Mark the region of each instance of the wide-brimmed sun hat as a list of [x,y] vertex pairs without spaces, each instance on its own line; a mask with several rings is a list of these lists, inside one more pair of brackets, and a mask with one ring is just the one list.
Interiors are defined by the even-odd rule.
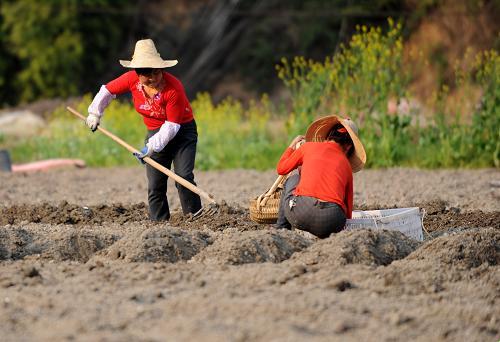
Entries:
[[363,145],[358,136],[358,128],[352,120],[348,118],[342,118],[335,115],[328,116],[323,117],[315,121],[308,127],[305,138],[309,142],[320,142],[325,141],[329,134],[329,133],[334,126],[339,123],[346,129],[354,145],[354,153],[348,158],[353,172],[357,172],[364,168],[366,161],[366,153]]
[[127,68],[155,68],[159,69],[164,68],[175,66],[178,62],[177,60],[163,60],[157,50],[154,43],[151,39],[144,39],[136,42],[134,53],[131,61],[123,60],[119,61],[121,65]]

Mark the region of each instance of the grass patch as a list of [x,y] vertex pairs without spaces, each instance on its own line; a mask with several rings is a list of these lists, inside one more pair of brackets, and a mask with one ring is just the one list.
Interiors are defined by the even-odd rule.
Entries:
[[[64,108],[60,108],[53,113],[46,129],[37,136],[23,141],[11,147],[12,160],[18,163],[53,158],[71,158],[84,159],[89,166],[101,166],[132,165],[138,161],[125,149],[107,137],[97,132],[93,133],[88,129],[84,122],[79,120]],[[121,137],[134,146],[140,146],[145,134],[145,130],[139,116],[131,106],[114,100],[108,108],[102,121],[102,126]],[[87,97],[76,107],[84,116],[91,97]]]

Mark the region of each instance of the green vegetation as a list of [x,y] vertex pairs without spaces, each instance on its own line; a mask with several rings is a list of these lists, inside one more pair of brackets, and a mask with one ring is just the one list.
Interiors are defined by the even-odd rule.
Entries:
[[[277,67],[279,75],[292,94],[292,108],[288,123],[289,131],[295,134],[303,131],[314,118],[324,115],[337,114],[353,118],[360,126],[360,136],[365,145],[368,157],[368,166],[381,167],[408,165],[426,167],[470,167],[499,166],[500,140],[500,58],[494,50],[479,54],[473,67],[468,70],[457,69],[455,86],[464,90],[468,102],[475,97],[467,90],[478,86],[482,93],[480,105],[471,109],[471,113],[464,112],[467,106],[449,106],[449,89],[446,85],[435,97],[433,115],[428,118],[421,109],[412,107],[406,99],[412,97],[408,90],[412,67],[403,63],[403,43],[401,37],[401,24],[395,24],[390,19],[388,32],[384,34],[379,28],[359,27],[347,46],[342,46],[340,52],[322,63],[297,57],[290,63],[286,59]],[[404,109],[389,108],[391,103]],[[471,116],[471,124],[466,122]]]
[[[106,136],[99,133],[92,133],[87,127],[83,121],[81,122],[64,108],[60,108],[52,116],[47,130],[43,132],[38,136],[25,141],[21,144],[14,145],[11,150],[13,160],[19,162],[51,158],[72,158],[83,159],[91,166],[132,165],[136,160],[129,152]],[[135,146],[142,147],[145,130],[140,118],[130,104],[125,104],[118,101],[113,101],[106,111],[103,121],[103,126]],[[77,108],[85,116],[87,107],[91,100],[88,95]]]
[[[195,113],[200,113],[196,116],[199,134],[197,161],[197,169],[247,168],[264,169],[271,167],[286,145],[285,134],[277,135],[270,130],[268,125],[271,114],[271,106],[265,95],[259,103],[253,103],[246,109],[238,102],[229,98],[215,106],[208,94],[200,94],[192,104]],[[84,159],[89,166],[137,165],[137,161],[129,152],[109,138],[97,132],[93,133],[81,122],[65,109],[61,108],[53,114],[47,130],[38,136],[14,145],[11,150],[13,158],[17,163],[26,161],[50,158],[75,158]],[[114,100],[106,110],[102,123],[102,126],[139,149],[143,146],[146,130],[141,118],[130,104]],[[86,97],[77,108],[84,115],[91,98]]]
[[208,94],[200,94],[193,103],[193,108],[195,112],[198,127],[199,137],[197,160],[197,167],[203,169],[242,168],[266,169],[273,167],[286,145],[286,135],[278,126],[278,132],[274,132],[271,120],[272,106],[265,95],[258,103],[252,102],[246,110],[238,101],[227,99],[215,106]]
[[[19,57],[20,61],[26,64],[22,71],[17,74],[14,82],[20,91],[20,100],[32,100],[41,95],[52,97],[56,95],[67,96],[75,93],[77,89],[77,83],[68,81],[74,73],[81,74],[80,60],[83,53],[80,36],[76,29],[77,24],[74,20],[77,6],[75,2],[63,1],[57,5],[48,1],[40,4],[36,1],[21,1],[19,2],[12,2],[2,6],[3,25],[8,33],[6,36],[10,52]],[[29,10],[34,4],[38,7],[38,11]],[[60,63],[61,59],[67,62]]]
[[0,77],[0,105],[31,101],[42,98],[66,97],[94,89],[98,78],[110,67],[106,63],[111,55],[115,59],[130,29],[129,22],[119,11],[133,4],[130,0],[117,2],[108,0],[71,0],[49,1],[26,0],[2,1],[0,8]]
[[[369,167],[407,166],[430,167],[500,167],[500,57],[496,51],[488,51],[478,54],[474,65],[467,69],[457,67],[454,88],[464,90],[461,99],[475,99],[474,90],[479,90],[480,103],[475,107],[451,101],[450,88],[445,85],[432,102],[432,115],[428,115],[423,107],[412,105],[409,84],[412,67],[404,64],[401,25],[390,21],[388,31],[384,32],[378,28],[359,27],[347,45],[341,47],[338,53],[322,62],[296,57],[289,62],[285,58],[277,68],[278,75],[290,92],[292,100],[289,109],[283,103],[277,110],[265,96],[245,107],[236,100],[228,99],[215,105],[208,94],[200,94],[192,104],[196,115],[199,133],[197,169],[246,168],[266,169],[274,167],[288,141],[295,135],[304,133],[310,122],[323,115],[336,114],[352,117],[360,127],[360,136],[366,147]],[[79,124],[70,114],[62,110],[54,114],[48,130],[36,138],[12,148],[13,159],[17,162],[56,157],[84,158],[91,166],[131,165],[137,162],[126,150],[99,133],[91,134],[83,123]],[[102,125],[138,148],[143,145],[144,127],[131,105],[114,101],[106,111]],[[78,108],[83,114],[90,100],[88,96]]]
[[[221,73],[238,77],[256,92],[271,91],[280,81],[274,77],[273,65],[283,56],[291,56],[307,52],[312,59],[327,55],[339,42],[348,38],[353,22],[361,20],[366,23],[379,23],[384,20],[379,14],[387,12],[404,15],[406,11],[404,4],[396,0],[357,0],[354,5],[351,0],[279,0],[267,1],[241,0],[229,6],[222,0],[213,1],[195,0],[177,4],[164,0],[151,1],[75,0],[42,1],[34,0],[3,0],[0,4],[0,105],[15,105],[40,99],[78,95],[93,91],[121,68],[116,60],[130,57],[136,39],[149,37],[154,39],[163,56],[181,58],[176,73],[187,75],[191,65],[201,65],[205,72],[186,85],[190,97],[200,89],[199,83],[211,87]],[[215,58],[199,58],[202,53],[210,53]],[[276,39],[276,32],[280,32],[280,39]],[[230,51],[232,58],[225,58]],[[215,28],[217,34],[210,37]]]

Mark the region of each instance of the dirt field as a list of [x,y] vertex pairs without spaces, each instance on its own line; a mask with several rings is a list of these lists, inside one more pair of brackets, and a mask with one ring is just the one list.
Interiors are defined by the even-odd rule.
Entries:
[[424,242],[414,241],[397,232],[363,230],[343,232],[324,240],[318,240],[296,231],[277,230],[251,222],[248,217],[247,203],[250,198],[263,192],[275,179],[273,172],[235,171],[196,173],[198,184],[218,199],[227,201],[218,217],[189,222],[177,212],[178,200],[172,183],[168,192],[174,215],[169,224],[151,223],[147,219],[145,171],[139,167],[124,169],[73,169],[26,175],[0,173],[0,336],[2,341],[63,340],[108,341],[304,341],[416,340],[421,341],[499,341],[500,335],[500,170],[424,171],[409,169],[367,170],[355,175],[355,209],[419,206],[426,209],[424,224],[429,233]]

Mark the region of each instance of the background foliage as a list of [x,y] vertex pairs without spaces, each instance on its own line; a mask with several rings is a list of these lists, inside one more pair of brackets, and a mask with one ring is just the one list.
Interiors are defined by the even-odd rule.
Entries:
[[0,62],[0,104],[15,104],[21,102],[27,102],[42,98],[66,97],[94,89],[102,74],[107,74],[107,64],[110,57],[115,59],[130,31],[130,26],[122,13],[108,13],[110,9],[117,11],[131,6],[133,2],[128,0],[116,2],[104,0],[68,0],[48,1],[26,0],[2,1],[0,8],[0,51],[2,55]]
[[[358,27],[350,42],[335,55],[322,63],[297,57],[291,63],[285,60],[277,67],[280,77],[292,94],[292,110],[288,123],[292,133],[300,133],[320,113],[332,113],[351,117],[363,128],[360,134],[369,157],[368,166],[384,167],[402,165],[434,167],[499,166],[500,140],[500,57],[494,50],[477,53],[475,62],[469,67],[457,68],[453,87],[461,87],[465,92],[461,95],[468,101],[475,98],[472,89],[478,86],[481,94],[478,104],[469,112],[467,106],[449,103],[449,86],[444,86],[433,98],[433,116],[426,115],[423,108],[409,104],[409,82],[412,68],[403,62],[403,43],[401,35],[401,25],[389,20],[389,29],[384,34],[380,28]],[[391,102],[395,108],[391,109]]]
[[[474,98],[470,92],[479,88],[479,102],[468,113],[468,107],[449,103],[449,87],[445,86],[434,95],[434,115],[428,116],[422,108],[410,103],[411,94],[408,88],[411,72],[403,57],[402,25],[390,20],[387,31],[377,27],[359,27],[348,43],[342,46],[337,53],[320,62],[295,56],[291,61],[285,59],[276,67],[279,77],[290,92],[292,102],[275,107],[266,96],[245,106],[230,97],[216,105],[207,93],[200,93],[192,103],[199,129],[197,169],[244,168],[268,169],[274,167],[287,143],[295,134],[303,134],[314,118],[333,113],[352,117],[360,127],[360,135],[368,155],[368,166],[375,167],[404,166],[437,167],[471,167],[500,166],[500,55],[494,50],[476,53],[475,62],[468,68],[457,62],[454,85],[464,90],[464,98]],[[14,159],[25,160],[66,156],[84,159],[93,166],[128,165],[136,162],[132,156],[108,138],[97,133],[92,135],[83,124],[77,125],[74,119],[62,109],[53,116],[48,130],[36,138],[13,147]],[[144,126],[130,104],[114,101],[106,111],[102,125],[138,147],[143,145]],[[88,96],[78,108],[83,112],[90,101]]]
[[141,1],[81,0],[40,1],[34,0],[3,0],[0,5],[0,106],[25,103],[38,99],[65,97],[93,92],[104,82],[118,75],[121,69],[116,60],[129,57],[136,40],[146,37],[154,38],[163,56],[180,58],[181,62],[174,72],[185,81],[188,93],[193,99],[198,91],[209,91],[229,75],[238,79],[254,92],[271,91],[280,84],[274,73],[274,65],[283,57],[307,54],[309,58],[320,59],[335,50],[341,42],[347,40],[357,23],[385,25],[386,15],[407,16],[405,2],[398,0],[285,0],[243,0],[237,1],[221,0],[180,2],[172,0]]

